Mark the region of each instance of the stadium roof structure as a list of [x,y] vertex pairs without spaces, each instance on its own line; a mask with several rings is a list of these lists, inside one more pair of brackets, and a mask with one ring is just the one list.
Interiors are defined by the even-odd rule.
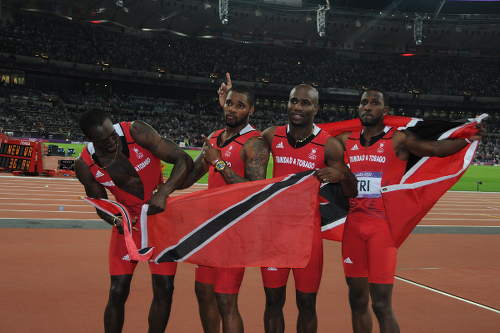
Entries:
[[[472,55],[480,49],[483,54],[500,55],[500,1],[482,0],[275,0],[0,0],[4,7],[50,13],[75,20],[147,33],[162,32],[171,33],[179,37],[202,38],[221,38],[246,43],[275,43],[282,41],[298,44],[304,43],[308,46],[329,47],[346,50],[399,52],[414,51],[417,47],[439,50],[459,50]],[[324,15],[324,35],[318,34],[321,11]],[[221,8],[224,3],[227,7],[227,21],[222,21]]]

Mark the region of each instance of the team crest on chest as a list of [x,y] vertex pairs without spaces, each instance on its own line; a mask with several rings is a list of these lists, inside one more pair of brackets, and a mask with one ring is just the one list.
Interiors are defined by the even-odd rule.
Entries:
[[382,143],[384,142],[380,143],[378,148],[377,151],[379,153],[383,153],[384,151],[384,143]]
[[141,152],[140,152],[138,148],[134,147],[133,150],[135,152],[136,156],[138,159],[142,159],[144,156],[145,155]]
[[232,153],[233,145],[230,145],[226,151],[224,153],[224,157],[228,158],[230,157]]
[[316,160],[317,156],[316,153],[317,155],[317,148],[312,148],[311,151],[308,156],[310,158],[308,159],[315,160]]

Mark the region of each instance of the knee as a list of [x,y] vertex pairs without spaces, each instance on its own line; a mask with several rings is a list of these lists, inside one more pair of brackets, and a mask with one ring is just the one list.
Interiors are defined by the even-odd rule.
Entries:
[[213,290],[213,286],[211,285],[198,282],[196,282],[195,285],[195,293],[199,303],[210,303],[214,301],[215,299],[215,294]]
[[266,308],[271,309],[282,309],[285,303],[286,297],[286,287],[281,287],[279,288],[265,288],[266,300]]
[[218,308],[221,315],[222,316],[224,317],[238,312],[237,305],[237,295],[215,294]]
[[126,300],[129,294],[130,288],[130,284],[121,282],[114,282],[116,283],[112,283],[110,288],[109,299],[110,303],[116,304],[120,304],[125,303]]
[[157,276],[153,275],[152,279],[153,285],[153,296],[156,301],[170,301],[172,297],[174,290],[174,286],[173,277],[169,276],[163,276],[159,275]]
[[373,300],[372,303],[372,308],[375,313],[377,316],[381,316],[390,315],[392,312],[391,303],[386,300]]
[[361,290],[354,290],[350,289],[349,292],[349,301],[352,311],[357,312],[364,312],[368,309],[369,299],[369,295],[368,293]]
[[299,312],[304,313],[315,314],[316,312],[316,293],[304,293],[297,291],[296,295],[297,305]]

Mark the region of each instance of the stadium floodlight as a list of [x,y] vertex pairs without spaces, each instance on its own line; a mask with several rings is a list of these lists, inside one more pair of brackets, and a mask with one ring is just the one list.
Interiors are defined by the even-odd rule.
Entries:
[[320,37],[324,37],[326,34],[326,13],[330,8],[329,0],[327,0],[325,5],[319,5],[317,11],[316,10],[317,18],[317,31]]
[[219,0],[219,17],[221,21],[222,24],[228,24],[229,22],[229,0]]
[[416,45],[418,46],[422,45],[423,41],[423,17],[417,14],[414,21],[414,40]]

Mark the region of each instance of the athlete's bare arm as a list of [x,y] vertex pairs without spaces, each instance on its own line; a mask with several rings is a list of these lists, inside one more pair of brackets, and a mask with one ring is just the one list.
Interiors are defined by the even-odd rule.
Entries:
[[[244,162],[245,170],[244,178],[238,175],[227,165],[224,170],[220,171],[225,180],[228,184],[232,184],[250,181],[265,179],[267,170],[267,166],[269,158],[269,147],[262,137],[252,137],[245,142],[242,149],[242,158]],[[212,163],[216,160],[221,159],[219,150],[211,146],[211,145],[207,138],[205,143],[204,158],[207,163]]]
[[[87,164],[80,159],[77,159],[75,163],[75,172],[76,176],[80,182],[84,187],[87,196],[91,198],[104,199],[108,199],[107,193],[104,187],[99,183],[95,180]],[[117,218],[114,218],[96,209],[96,211],[100,218],[112,225],[120,226],[121,220]]]
[[193,169],[193,162],[190,156],[181,149],[172,141],[161,138],[154,128],[142,121],[134,121],[131,126],[130,131],[137,144],[149,150],[155,156],[168,163],[174,164],[173,169],[167,181],[159,186],[157,191],[153,196],[149,202],[150,207],[147,214],[155,214],[165,210],[166,199],[172,192],[183,184],[187,175]]
[[[189,187],[193,185],[197,181],[205,174],[209,171],[209,164],[204,157],[206,153],[207,148],[207,143],[205,141],[200,154],[195,158],[193,168],[190,173],[186,177],[185,182],[181,185],[180,189],[184,189]],[[207,139],[209,139],[213,134],[212,132]]]
[[334,137],[330,137],[325,144],[325,163],[327,167],[317,170],[316,174],[319,179],[325,182],[340,183],[344,195],[348,197],[353,197],[357,196],[357,181],[355,177],[344,162],[344,147],[341,141]]
[[408,154],[410,153],[417,156],[431,156],[444,157],[457,152],[465,147],[468,143],[463,139],[448,139],[436,141],[434,140],[424,140],[420,139],[415,135],[408,131],[403,132],[399,131],[393,135],[393,143],[396,151],[399,158],[405,160],[408,158]]

